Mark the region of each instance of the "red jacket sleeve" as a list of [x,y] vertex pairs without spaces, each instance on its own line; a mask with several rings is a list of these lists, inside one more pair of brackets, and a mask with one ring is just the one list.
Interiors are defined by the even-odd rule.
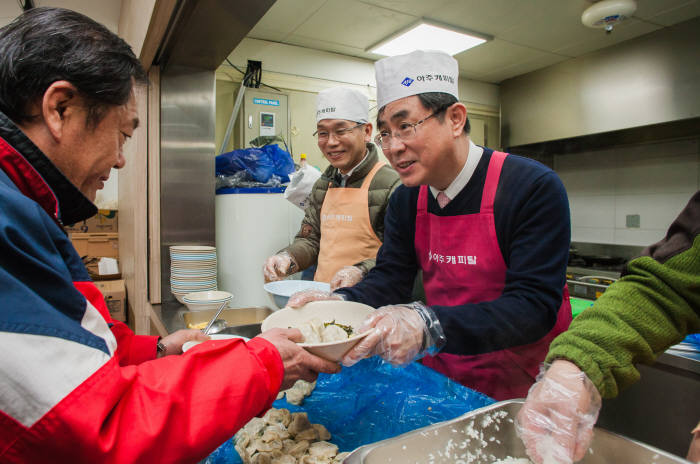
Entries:
[[264,339],[257,338],[246,343],[239,339],[206,341],[182,355],[169,356],[135,365],[121,367],[114,357],[16,439],[3,456],[5,462],[39,463],[50,462],[151,462],[168,463],[197,462],[213,451],[253,417],[266,411],[275,399],[283,378],[283,366],[276,348]]
[[127,325],[122,322],[113,320],[109,312],[105,302],[104,297],[100,291],[93,283],[89,282],[74,282],[75,286],[85,297],[100,313],[110,326],[112,332],[117,340],[118,348],[116,354],[119,361],[120,365],[124,366],[132,364],[138,364],[150,360],[155,359],[157,355],[157,351],[156,347],[158,338],[157,336],[147,336],[135,335]]

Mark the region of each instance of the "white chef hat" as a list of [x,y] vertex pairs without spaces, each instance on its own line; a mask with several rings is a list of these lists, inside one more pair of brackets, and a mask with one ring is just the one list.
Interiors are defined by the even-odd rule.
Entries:
[[317,113],[316,118],[318,122],[323,119],[342,119],[352,121],[359,123],[367,123],[369,110],[368,97],[361,92],[352,88],[342,87],[336,87],[319,92],[317,99]]
[[424,51],[418,50],[407,54],[384,58],[375,63],[375,69],[377,88],[377,107],[382,108],[387,104],[402,98],[423,93],[438,92],[450,94],[458,99],[458,65],[456,60],[447,53],[436,51]]

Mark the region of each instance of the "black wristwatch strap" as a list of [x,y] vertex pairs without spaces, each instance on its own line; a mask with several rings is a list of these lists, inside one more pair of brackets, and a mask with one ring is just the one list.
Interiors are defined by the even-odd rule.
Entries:
[[156,347],[157,349],[157,354],[160,358],[160,356],[164,356],[166,353],[166,347],[161,341],[161,337],[159,337],[157,343]]

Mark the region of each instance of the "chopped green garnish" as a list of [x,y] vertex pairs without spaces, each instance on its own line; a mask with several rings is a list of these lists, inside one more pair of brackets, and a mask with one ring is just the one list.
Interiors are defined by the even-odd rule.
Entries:
[[348,337],[348,338],[352,336],[353,332],[353,330],[352,326],[338,323],[336,323],[334,319],[332,322],[325,322],[324,324],[324,328],[330,326],[330,325],[334,325],[342,329],[347,333]]

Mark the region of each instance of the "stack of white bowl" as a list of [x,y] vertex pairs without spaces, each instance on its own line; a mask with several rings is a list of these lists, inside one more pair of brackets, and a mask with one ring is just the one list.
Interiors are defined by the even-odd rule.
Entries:
[[217,261],[216,248],[210,246],[178,245],[170,247],[171,269],[170,283],[171,291],[180,303],[184,303],[183,297],[187,294],[193,292],[217,290]]

